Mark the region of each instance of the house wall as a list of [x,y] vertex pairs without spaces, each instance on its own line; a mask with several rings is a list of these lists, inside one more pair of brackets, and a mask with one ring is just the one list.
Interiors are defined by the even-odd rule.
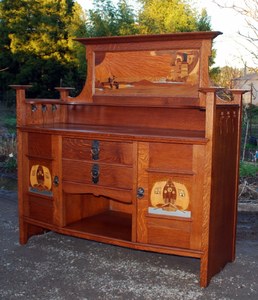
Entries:
[[[258,74],[255,74],[251,76],[248,73],[247,75],[233,80],[233,88],[249,90],[250,92],[245,93],[243,96],[243,103],[245,104],[249,104],[251,103],[258,106]],[[252,98],[251,95],[251,89],[252,91]]]

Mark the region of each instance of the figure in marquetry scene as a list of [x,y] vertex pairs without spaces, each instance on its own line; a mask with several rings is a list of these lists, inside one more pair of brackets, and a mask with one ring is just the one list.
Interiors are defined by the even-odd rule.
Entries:
[[113,89],[114,86],[117,90],[119,87],[119,83],[115,80],[115,76],[113,74],[113,76],[108,78],[108,82],[111,89]]

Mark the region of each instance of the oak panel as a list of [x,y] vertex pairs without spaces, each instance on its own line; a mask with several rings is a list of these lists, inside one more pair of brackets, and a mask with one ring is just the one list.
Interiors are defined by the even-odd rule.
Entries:
[[147,224],[148,228],[148,242],[152,244],[161,245],[172,246],[176,247],[189,248],[190,246],[191,224],[191,222],[172,219],[171,220],[159,218],[148,218]]
[[28,217],[30,217],[37,220],[48,223],[53,223],[53,200],[50,198],[45,198],[47,197],[42,198],[35,195],[30,195],[28,199],[29,205],[29,212]]
[[179,170],[192,170],[192,160],[193,150],[192,145],[178,144],[153,143],[151,143],[150,146],[150,164],[149,164],[151,168],[159,168],[167,170],[173,169],[172,170],[178,169]]
[[28,136],[28,155],[31,156],[43,157],[50,158],[52,157],[51,138],[51,135],[47,134],[31,133],[29,133]]

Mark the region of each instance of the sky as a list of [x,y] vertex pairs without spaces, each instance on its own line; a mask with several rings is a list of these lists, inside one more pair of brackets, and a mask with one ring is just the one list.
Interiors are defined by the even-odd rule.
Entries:
[[[212,0],[200,0],[200,7],[203,7],[207,9],[207,12],[211,19],[212,30],[219,31],[223,32],[223,35],[219,36],[214,40],[215,44],[214,47],[217,51],[216,64],[221,67],[226,65],[234,67],[239,67],[243,68],[246,62],[247,66],[252,66],[252,60],[247,50],[245,50],[244,44],[246,45],[244,40],[239,36],[238,32],[245,32],[247,31],[245,20],[243,16],[237,14],[234,10],[230,9],[225,9],[221,8],[214,4]],[[244,3],[242,0],[238,0],[234,2]],[[223,1],[226,2],[233,2],[231,1]],[[223,2],[222,0],[217,2]]]
[[[213,3],[213,0],[196,0],[200,13],[202,8],[206,8],[208,14],[211,18],[211,22],[212,30],[216,31],[220,31],[224,34],[219,36],[214,40],[214,47],[217,51],[215,66],[222,67],[226,65],[232,67],[243,68],[246,62],[248,66],[252,66],[252,61],[250,56],[248,52],[243,45],[244,43],[243,39],[239,36],[238,32],[246,32],[246,25],[243,17],[239,15],[234,11],[229,9],[224,9],[219,7]],[[84,9],[92,8],[92,0],[76,0]],[[128,1],[132,5],[136,2],[133,0]],[[241,3],[242,0],[234,0]],[[223,2],[222,0],[217,2]]]

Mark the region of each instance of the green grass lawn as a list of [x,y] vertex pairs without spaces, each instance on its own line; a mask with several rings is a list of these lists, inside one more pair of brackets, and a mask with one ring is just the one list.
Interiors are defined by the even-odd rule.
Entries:
[[257,163],[249,162],[241,162],[240,165],[240,177],[254,177],[258,176],[258,161]]

